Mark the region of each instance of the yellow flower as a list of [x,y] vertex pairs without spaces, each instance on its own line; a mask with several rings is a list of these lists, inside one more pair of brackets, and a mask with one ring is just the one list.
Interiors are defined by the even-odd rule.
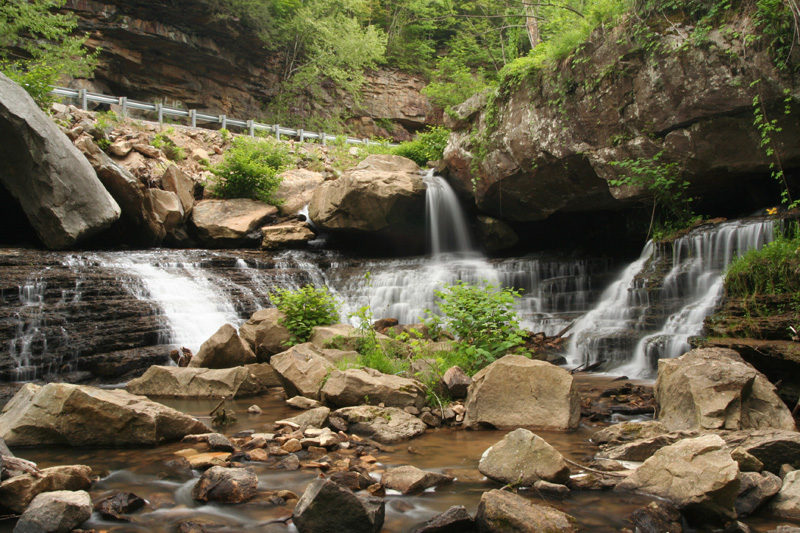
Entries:
[[772,207],[774,208],[768,208],[766,211],[768,215],[773,215],[777,214],[778,208],[776,207]]

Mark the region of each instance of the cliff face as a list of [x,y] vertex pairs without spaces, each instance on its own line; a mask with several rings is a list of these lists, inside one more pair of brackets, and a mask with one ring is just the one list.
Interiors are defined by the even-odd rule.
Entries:
[[[239,118],[270,118],[264,115],[263,106],[276,96],[281,80],[275,65],[278,59],[267,52],[259,39],[236,21],[216,17],[206,2],[144,1],[116,1],[68,0],[64,7],[79,16],[79,30],[89,34],[88,47],[101,49],[93,88],[146,101],[159,101],[172,105],[180,103],[187,108],[225,114]],[[353,118],[353,126],[365,133],[381,134],[373,119],[388,119],[398,124],[398,137],[408,137],[406,130],[416,130],[435,119],[431,106],[419,90],[425,85],[421,79],[395,71],[380,71],[369,74],[362,104],[357,105],[331,88],[322,100],[299,100],[296,107],[301,116],[311,110],[323,114],[343,104]]]
[[768,54],[751,45],[745,48],[741,36],[744,28],[732,26],[714,30],[700,43],[690,41],[678,25],[674,31],[660,35],[655,42],[643,43],[627,38],[625,27],[592,37],[583,50],[553,71],[540,70],[522,79],[517,87],[506,88],[506,96],[487,106],[478,99],[464,103],[448,121],[455,130],[444,156],[453,181],[470,194],[481,211],[513,221],[538,221],[556,214],[622,209],[637,205],[646,198],[645,191],[610,186],[607,180],[621,177],[623,170],[608,163],[633,158],[650,158],[662,151],[661,162],[678,162],[681,176],[691,183],[688,194],[699,198],[694,211],[710,215],[732,216],[779,202],[779,188],[769,176],[769,165],[775,160],[766,156],[754,119],[753,97],[758,94],[770,119],[778,118],[782,131],[772,135],[781,162],[789,177],[800,164],[800,113],[783,114],[784,88],[796,109],[800,96],[796,79],[775,69]]

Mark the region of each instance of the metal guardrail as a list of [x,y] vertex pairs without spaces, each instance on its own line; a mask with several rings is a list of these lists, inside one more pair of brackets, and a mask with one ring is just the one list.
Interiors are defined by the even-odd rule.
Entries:
[[[319,140],[322,145],[326,145],[328,140],[334,141],[341,136],[322,132],[315,132],[282,127],[277,124],[272,125],[260,123],[250,120],[241,120],[230,118],[225,115],[214,115],[199,113],[195,110],[187,110],[170,107],[159,103],[155,104],[128,99],[127,97],[119,97],[90,92],[85,89],[73,89],[61,87],[54,87],[50,94],[80,101],[81,109],[88,110],[88,102],[92,102],[120,106],[122,115],[126,117],[128,109],[133,109],[153,112],[157,114],[159,124],[163,124],[164,116],[188,118],[192,128],[196,128],[198,121],[220,124],[222,128],[226,129],[230,126],[240,127],[248,131],[250,136],[254,136],[256,131],[266,131],[272,133],[279,141],[283,136],[298,138],[301,143],[307,140]],[[382,145],[382,143],[366,139],[346,137],[345,144]],[[398,146],[394,143],[386,143],[387,146]]]

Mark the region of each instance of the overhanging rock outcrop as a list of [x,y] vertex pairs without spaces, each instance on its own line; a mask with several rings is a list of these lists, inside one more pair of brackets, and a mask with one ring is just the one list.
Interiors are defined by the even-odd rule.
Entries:
[[[486,214],[513,221],[541,221],[557,213],[595,212],[633,207],[650,198],[646,190],[609,186],[608,180],[621,178],[626,170],[609,163],[632,158],[646,161],[661,153],[658,163],[677,162],[679,175],[691,183],[687,195],[700,198],[695,208],[727,215],[726,209],[743,209],[780,201],[777,193],[764,193],[772,187],[769,168],[774,159],[767,156],[754,123],[753,97],[759,95],[769,118],[776,118],[782,131],[771,136],[784,169],[800,167],[800,145],[793,141],[800,135],[800,116],[783,114],[784,87],[793,103],[800,100],[797,76],[777,71],[767,53],[755,46],[742,49],[742,40],[731,37],[744,28],[724,27],[710,31],[703,41],[691,40],[685,31],[655,35],[655,45],[630,38],[630,28],[624,26],[591,36],[582,49],[555,69],[534,69],[515,86],[513,80],[493,102],[484,93],[462,104],[448,123],[455,130],[443,155],[452,179],[465,193],[473,195],[478,208]],[[751,191],[741,185],[753,180],[760,185]]]
[[18,85],[0,73],[0,139],[0,158],[3,162],[0,181],[19,203],[42,242],[50,249],[65,249],[107,228],[120,217],[120,208],[103,186],[89,163],[58,128],[36,105],[32,98]]

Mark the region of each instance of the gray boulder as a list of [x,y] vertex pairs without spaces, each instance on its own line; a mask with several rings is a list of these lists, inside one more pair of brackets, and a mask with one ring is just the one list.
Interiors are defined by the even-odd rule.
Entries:
[[386,488],[396,490],[404,494],[414,494],[422,492],[429,488],[452,482],[454,478],[448,475],[422,470],[413,466],[407,465],[389,469],[383,475],[381,479],[381,484]]
[[293,511],[292,520],[300,533],[339,533],[345,531],[352,533],[378,533],[383,526],[385,514],[385,504],[382,499],[370,496],[358,496],[346,488],[326,479],[316,479],[306,489]]
[[223,396],[228,398],[254,396],[266,391],[265,384],[258,380],[247,367],[240,367],[224,369],[186,368],[159,366],[151,366],[143,375],[128,382],[126,389],[129,393],[159,397],[200,398],[218,398]]
[[285,351],[292,335],[282,322],[285,318],[284,314],[276,308],[257,310],[244,325],[239,328],[239,334],[256,354],[259,361],[269,361],[272,355]]
[[463,424],[467,426],[487,425],[499,428],[518,427],[534,427],[544,429],[577,429],[580,413],[580,397],[572,375],[565,370],[547,362],[532,360],[519,355],[507,355],[489,365],[473,376],[465,404],[466,412]]
[[122,390],[111,390],[61,383],[51,383],[43,386],[28,384],[18,391],[5,407],[0,418],[0,436],[11,446],[36,446],[61,445],[99,447],[104,446],[150,446],[179,439],[188,434],[207,432],[206,426],[194,418],[158,403]]
[[475,519],[479,531],[496,532],[527,532],[531,533],[552,532],[564,532],[568,533],[577,531],[577,525],[574,518],[556,509],[542,505],[537,505],[518,495],[510,492],[498,490],[490,490],[483,494],[480,501]]
[[16,513],[22,513],[39,493],[63,490],[67,491],[86,490],[90,488],[92,481],[90,477],[92,471],[89,466],[79,465],[68,465],[42,469],[38,475],[24,474],[10,478],[0,483],[0,504]]
[[782,480],[776,475],[769,472],[762,474],[754,472],[741,472],[739,477],[741,483],[738,495],[735,502],[735,509],[738,517],[744,517],[750,515],[779,492],[782,486]]
[[233,503],[243,503],[253,498],[257,491],[258,479],[254,469],[250,467],[238,468],[228,468],[220,466],[214,466],[204,472],[192,490],[192,499],[208,502]]
[[256,356],[245,341],[240,338],[236,328],[229,324],[225,324],[207,340],[201,346],[197,353],[191,360],[188,366],[192,368],[209,368],[216,369],[236,367],[256,363]]
[[260,228],[273,221],[277,213],[277,208],[259,201],[247,199],[213,199],[201,201],[195,204],[190,219],[193,223],[198,240],[205,246],[215,248],[254,247],[261,245],[263,235]]
[[359,368],[342,371],[333,370],[321,390],[321,396],[328,403],[341,407],[358,405],[364,402],[366,397],[373,404],[383,404],[389,407],[405,407],[412,406],[420,409],[425,405],[426,395],[420,383],[416,381],[398,376],[385,374],[370,368]]
[[731,457],[722,439],[715,434],[684,440],[660,449],[617,486],[617,490],[632,490],[667,499],[672,502],[689,518],[702,523],[723,523],[735,518],[734,505],[740,486],[738,465]]
[[387,407],[383,408],[363,405],[359,406],[341,408],[332,413],[330,417],[342,420],[350,431],[366,436],[382,443],[392,443],[412,438],[424,433],[427,426],[421,420],[399,408]]
[[790,412],[778,396],[773,385],[759,372],[746,362],[733,350],[721,348],[706,348],[693,350],[676,359],[663,359],[659,361],[659,369],[654,394],[659,407],[659,420],[671,430],[701,429],[726,429],[731,430],[772,428],[791,431],[797,430]]
[[491,479],[506,484],[521,485],[531,487],[536,481],[543,480],[553,483],[564,484],[569,478],[570,470],[562,455],[558,451],[537,435],[526,429],[520,428],[509,433],[501,440],[486,450],[479,461],[479,471]]
[[636,533],[683,533],[682,519],[681,514],[675,507],[667,502],[662,501],[650,502],[650,503],[644,507],[638,509],[631,514],[631,519],[636,528]]
[[768,504],[767,510],[778,517],[796,520],[800,519],[800,470],[796,470],[786,474],[782,481],[782,485],[779,491]]
[[41,493],[35,497],[29,506],[21,516],[14,529],[14,533],[38,533],[51,532],[66,533],[71,531],[91,517],[92,511],[92,502],[88,493],[83,490],[78,491],[57,491]]
[[270,359],[270,364],[280,377],[289,396],[301,395],[313,399],[320,399],[320,393],[324,380],[336,368],[329,360],[325,358],[317,347],[310,343],[303,344],[294,346],[283,352],[275,355]]
[[4,171],[0,173],[0,181],[19,204],[44,245],[52,249],[65,249],[111,226],[120,216],[120,207],[103,186],[92,167],[55,124],[42,112],[24,89],[0,72],[0,139],[0,158],[3,162]]

